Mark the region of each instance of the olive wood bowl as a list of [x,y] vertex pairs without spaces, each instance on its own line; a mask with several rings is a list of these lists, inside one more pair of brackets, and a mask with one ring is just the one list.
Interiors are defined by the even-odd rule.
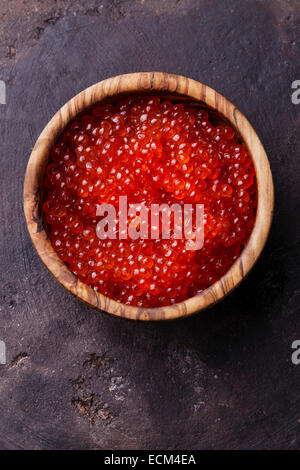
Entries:
[[[127,74],[109,78],[85,89],[65,104],[48,123],[37,140],[30,157],[26,172],[24,186],[24,207],[26,222],[31,239],[42,261],[58,281],[69,291],[92,307],[119,317],[137,320],[148,320],[153,321],[174,319],[188,316],[215,304],[233,290],[244,278],[251,269],[261,253],[265,244],[271,224],[274,200],[274,192],[271,172],[267,155],[259,138],[251,125],[245,117],[231,102],[211,88],[197,81],[181,76],[157,72]],[[47,233],[47,227],[43,219],[41,208],[43,197],[43,178],[52,146],[69,123],[79,114],[97,104],[116,101],[124,96],[138,93],[154,94],[176,101],[183,101],[209,109],[213,123],[226,123],[234,128],[241,142],[246,146],[252,157],[256,173],[258,196],[258,203],[254,228],[247,244],[239,257],[224,276],[200,294],[174,305],[155,308],[144,308],[125,305],[94,291],[93,289],[79,280],[59,257],[52,246]]]

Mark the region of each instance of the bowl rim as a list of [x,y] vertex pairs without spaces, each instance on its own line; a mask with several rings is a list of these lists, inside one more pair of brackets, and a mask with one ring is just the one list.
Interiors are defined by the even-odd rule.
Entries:
[[[169,320],[189,316],[217,303],[238,286],[252,268],[262,251],[268,236],[272,219],[274,203],[274,190],[272,176],[267,155],[259,138],[252,126],[243,114],[230,101],[213,89],[197,81],[183,76],[159,72],[142,72],[115,76],[101,81],[85,89],[72,98],[59,109],[44,128],[37,140],[30,156],[25,174],[23,198],[25,218],[30,237],[39,256],[52,275],[68,290],[90,306],[118,317],[150,321]],[[40,201],[42,181],[51,148],[65,127],[79,114],[93,105],[125,93],[134,94],[143,92],[174,95],[174,99],[186,98],[204,104],[224,117],[238,132],[251,154],[256,173],[258,196],[258,202],[255,223],[249,239],[239,257],[226,273],[217,281],[201,293],[177,304],[154,308],[135,307],[122,304],[95,291],[76,277],[56,253],[43,226]]]

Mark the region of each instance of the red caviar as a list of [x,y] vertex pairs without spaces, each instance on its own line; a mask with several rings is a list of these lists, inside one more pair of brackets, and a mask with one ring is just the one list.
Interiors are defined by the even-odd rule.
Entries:
[[[247,241],[254,225],[256,206],[256,184],[254,167],[250,156],[244,146],[239,143],[232,127],[212,124],[206,110],[181,103],[172,103],[161,98],[150,96],[138,96],[128,98],[113,105],[96,106],[90,113],[81,116],[67,128],[52,150],[50,162],[46,170],[45,184],[48,189],[43,209],[50,228],[50,236],[53,246],[60,257],[80,280],[107,296],[127,304],[148,307],[154,307],[177,303],[197,294],[218,280],[230,267],[238,257]],[[195,203],[204,204],[204,247],[195,251],[185,249],[186,239],[115,239],[99,240],[96,234],[96,227],[99,219],[96,215],[97,204],[110,203],[117,207],[119,195],[126,195],[129,203],[145,204],[148,208],[152,204]]]

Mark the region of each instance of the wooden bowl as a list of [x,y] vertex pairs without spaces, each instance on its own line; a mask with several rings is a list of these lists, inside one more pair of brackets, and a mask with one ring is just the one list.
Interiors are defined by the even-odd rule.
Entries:
[[[25,177],[24,190],[24,207],[27,226],[33,243],[42,261],[58,281],[68,290],[91,306],[119,317],[143,320],[167,320],[188,316],[215,304],[236,287],[253,267],[265,244],[269,231],[272,218],[274,193],[271,171],[266,153],[260,140],[251,125],[241,112],[223,96],[207,86],[186,77],[156,72],[128,74],[114,77],[98,83],[86,89],[70,100],[57,112],[44,129],[38,139],[30,156]],[[67,267],[54,250],[49,239],[42,219],[41,204],[43,189],[42,184],[44,172],[49,158],[51,148],[67,125],[80,113],[95,104],[116,100],[127,94],[144,93],[157,94],[176,101],[186,101],[209,108],[213,120],[228,123],[236,130],[238,136],[251,154],[256,172],[258,191],[258,202],[255,224],[248,242],[240,256],[223,277],[200,294],[175,305],[156,308],[142,308],[124,305],[96,292],[77,278]]]

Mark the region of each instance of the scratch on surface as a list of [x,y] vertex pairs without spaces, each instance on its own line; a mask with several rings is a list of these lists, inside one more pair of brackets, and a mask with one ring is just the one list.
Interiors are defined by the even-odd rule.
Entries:
[[11,369],[11,368],[19,366],[23,361],[29,357],[27,353],[26,352],[22,352],[15,356],[9,365],[9,367],[7,368]]

